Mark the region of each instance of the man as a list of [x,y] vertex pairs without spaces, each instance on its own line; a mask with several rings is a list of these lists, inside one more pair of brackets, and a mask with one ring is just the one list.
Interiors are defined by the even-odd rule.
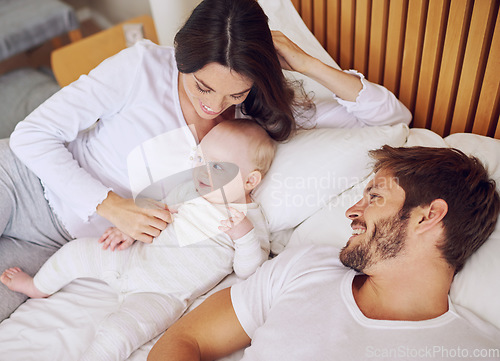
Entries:
[[309,246],[287,250],[271,261],[266,262],[250,279],[215,294],[169,329],[153,348],[147,360],[174,360],[215,359],[251,344],[245,351],[244,360],[358,360],[378,358],[387,359],[448,359],[458,357],[473,359],[498,359],[500,355],[500,331],[463,308],[451,303],[448,294],[455,273],[461,269],[466,259],[481,246],[494,229],[500,208],[500,201],[495,185],[480,162],[454,149],[442,148],[394,148],[386,146],[370,153],[375,160],[375,176],[365,189],[363,198],[345,213],[352,221],[353,234],[337,258],[338,251],[328,246]]

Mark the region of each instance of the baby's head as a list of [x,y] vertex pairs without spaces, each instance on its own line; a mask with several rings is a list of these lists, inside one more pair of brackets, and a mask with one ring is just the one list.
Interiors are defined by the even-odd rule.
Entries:
[[[222,203],[226,201],[232,203],[246,203],[250,202],[249,194],[261,181],[270,167],[276,151],[276,144],[262,128],[255,122],[249,119],[237,119],[220,123],[211,130],[201,141],[198,150],[193,177],[197,191],[205,198],[213,203]],[[223,187],[224,193],[220,192]]]

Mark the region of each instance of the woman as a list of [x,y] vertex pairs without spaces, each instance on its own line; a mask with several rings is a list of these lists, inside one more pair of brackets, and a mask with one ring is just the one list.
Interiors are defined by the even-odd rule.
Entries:
[[[190,126],[191,132],[177,132],[170,145],[172,152],[162,155],[165,163],[186,167],[197,143],[211,128],[224,119],[246,114],[255,119],[277,140],[287,139],[295,127],[293,116],[309,104],[303,97],[295,101],[293,88],[289,86],[282,74],[274,46],[279,54],[283,65],[317,79],[346,101],[346,107],[333,102],[324,109],[320,106],[315,121],[319,126],[352,126],[359,123],[380,124],[409,121],[409,113],[386,89],[367,82],[356,76],[335,70],[309,57],[280,34],[275,34],[274,45],[265,14],[255,0],[203,0],[176,37],[175,49],[157,46],[145,40],[105,61],[90,73],[58,92],[19,124],[10,139],[11,152],[6,141],[0,143],[0,229],[2,233],[0,244],[0,269],[6,269],[15,263],[33,275],[43,262],[64,243],[76,237],[101,235],[112,224],[136,240],[148,243],[166,227],[171,218],[165,205],[153,204],[149,207],[139,207],[133,200],[129,175],[135,171],[127,168],[127,157],[133,150],[154,137]],[[24,299],[2,287],[0,318],[7,317]]]

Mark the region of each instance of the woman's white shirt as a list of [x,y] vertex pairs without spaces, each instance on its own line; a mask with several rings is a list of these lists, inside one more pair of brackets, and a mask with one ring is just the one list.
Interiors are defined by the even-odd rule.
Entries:
[[[143,41],[106,60],[93,70],[51,97],[16,127],[10,142],[13,151],[42,181],[49,204],[72,236],[99,236],[111,224],[95,213],[97,205],[103,201],[110,190],[123,197],[132,198],[127,161],[129,153],[145,142],[160,135],[186,126],[179,102],[177,82],[178,76],[173,49],[155,45],[148,41]],[[181,169],[191,166],[189,158],[196,144],[194,137],[187,131],[184,137],[171,137],[172,147],[182,149],[185,156],[162,154],[165,163],[174,162],[181,163]]]

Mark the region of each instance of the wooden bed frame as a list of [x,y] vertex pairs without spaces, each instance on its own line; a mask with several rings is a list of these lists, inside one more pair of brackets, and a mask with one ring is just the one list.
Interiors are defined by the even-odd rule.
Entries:
[[370,81],[381,84],[393,91],[414,115],[413,127],[430,129],[442,136],[459,132],[470,132],[500,139],[500,31],[499,0],[297,0],[291,0],[306,24],[322,44],[343,69],[353,68],[365,74]]

